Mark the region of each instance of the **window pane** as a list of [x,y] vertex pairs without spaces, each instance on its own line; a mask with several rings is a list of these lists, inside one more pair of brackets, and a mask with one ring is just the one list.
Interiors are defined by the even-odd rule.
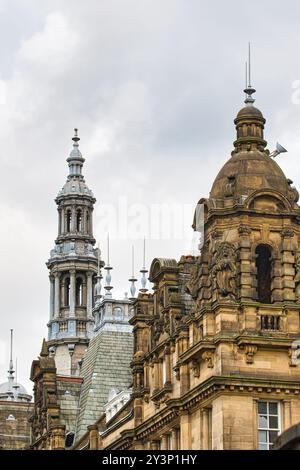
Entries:
[[274,429],[278,429],[278,417],[276,416],[270,416],[269,419],[269,428]]
[[267,441],[267,431],[259,431],[259,442],[262,443],[266,443]]
[[265,402],[258,402],[258,410],[259,414],[267,414],[267,403]]
[[268,428],[268,423],[267,416],[260,415],[259,418],[259,428]]
[[265,444],[260,443],[259,446],[259,450],[268,450],[268,446],[269,445]]
[[278,413],[278,404],[276,403],[269,403],[269,414],[272,414],[277,415]]
[[271,443],[275,443],[273,442],[277,439],[278,433],[277,431],[270,431],[269,434],[269,442]]

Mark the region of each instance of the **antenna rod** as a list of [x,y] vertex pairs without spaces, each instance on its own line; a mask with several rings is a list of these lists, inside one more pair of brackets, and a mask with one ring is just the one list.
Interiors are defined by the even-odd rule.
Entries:
[[248,46],[248,62],[249,60],[248,69],[248,86],[251,87],[251,45],[249,41]]
[[134,278],[134,247],[132,244],[132,278]]
[[110,262],[109,256],[110,254],[110,243],[109,238],[109,234],[108,232],[107,239],[107,263],[109,266]]
[[10,337],[10,361],[12,364],[12,360],[13,344],[13,329],[10,329],[10,334],[11,332]]

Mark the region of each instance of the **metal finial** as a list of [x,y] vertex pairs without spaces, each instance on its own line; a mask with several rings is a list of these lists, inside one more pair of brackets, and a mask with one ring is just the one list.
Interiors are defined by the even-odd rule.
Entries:
[[131,295],[131,299],[134,299],[135,297],[136,290],[135,283],[137,280],[134,275],[134,246],[132,246],[132,276],[129,280],[130,283],[131,281],[130,291]]
[[251,45],[249,41],[248,46],[248,62],[246,62],[246,87],[244,91],[246,93],[246,97],[245,102],[247,106],[252,106],[255,101],[252,95],[256,91],[251,85]]
[[74,135],[72,139],[76,144],[80,139],[78,136],[78,128],[74,128]]
[[14,380],[14,371],[15,373],[13,366],[13,329],[10,329],[10,357],[8,374],[8,378],[10,382],[13,382]]
[[144,236],[143,245],[143,265],[141,270],[140,271],[141,275],[142,273],[141,281],[141,285],[140,292],[144,293],[147,292],[148,289],[146,287],[147,281],[146,274],[148,271],[146,268],[146,260],[145,262],[146,248],[145,238]]

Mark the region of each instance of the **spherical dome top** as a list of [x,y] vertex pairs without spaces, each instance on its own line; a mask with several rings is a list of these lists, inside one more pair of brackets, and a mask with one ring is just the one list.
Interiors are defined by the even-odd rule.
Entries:
[[0,384],[0,400],[4,400],[23,401],[31,401],[31,397],[28,393],[24,386],[23,387],[20,383],[7,381],[7,382]]
[[261,111],[257,108],[253,106],[244,106],[238,113],[236,119],[237,120],[248,118],[253,118],[265,121],[265,120]]
[[288,196],[289,185],[283,172],[276,162],[264,152],[255,149],[250,151],[241,151],[233,153],[232,157],[228,160],[218,174],[212,186],[210,197],[216,199],[222,199],[228,195],[228,184],[234,184],[234,196],[250,195],[253,192],[259,189],[274,189],[280,192],[285,196]]

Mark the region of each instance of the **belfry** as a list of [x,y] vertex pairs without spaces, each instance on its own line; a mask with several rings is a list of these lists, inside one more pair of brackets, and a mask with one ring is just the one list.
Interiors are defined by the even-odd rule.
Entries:
[[94,328],[94,319],[92,314],[93,304],[93,292],[97,271],[97,249],[94,248],[95,242],[93,235],[93,211],[95,200],[93,193],[86,184],[82,172],[84,160],[79,149],[79,140],[77,128],[73,140],[73,148],[67,160],[69,167],[69,174],[66,182],[56,197],[58,212],[58,235],[55,243],[55,247],[51,252],[47,265],[50,272],[50,311],[48,345],[50,352],[54,356],[58,373],[66,375],[77,375],[79,370],[79,362],[82,358]]

